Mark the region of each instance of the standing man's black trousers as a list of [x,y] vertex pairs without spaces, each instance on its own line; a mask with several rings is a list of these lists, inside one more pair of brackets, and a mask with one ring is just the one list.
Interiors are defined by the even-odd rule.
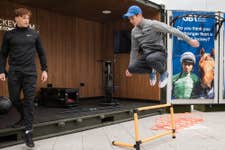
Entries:
[[[34,107],[34,103],[36,88],[36,83],[37,77],[36,72],[31,73],[27,73],[16,71],[9,71],[8,78],[8,83],[9,95],[12,102],[14,106],[21,115],[22,119],[24,119],[25,123],[25,130],[32,130],[33,118]],[[23,91],[24,96],[24,100],[23,103],[20,99],[20,93],[22,89]]]

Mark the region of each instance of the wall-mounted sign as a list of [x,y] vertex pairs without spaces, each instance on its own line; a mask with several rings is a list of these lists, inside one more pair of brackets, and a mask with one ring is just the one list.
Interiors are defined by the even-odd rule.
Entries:
[[[0,18],[0,31],[8,31],[14,29],[16,26],[16,22],[13,20],[11,20]],[[31,24],[28,26],[32,29],[37,30],[37,26],[35,24]]]

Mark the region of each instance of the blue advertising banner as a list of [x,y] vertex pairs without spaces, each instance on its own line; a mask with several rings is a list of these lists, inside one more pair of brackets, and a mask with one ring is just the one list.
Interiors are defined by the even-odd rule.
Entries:
[[[198,15],[192,15],[194,16],[182,17],[176,20],[173,25],[174,27],[183,32],[192,38],[198,40],[200,43],[200,47],[196,48],[191,47],[187,42],[182,39],[178,38],[174,36],[173,39],[173,45],[172,64],[173,68],[172,99],[200,99],[198,98],[207,99],[214,99],[214,71],[215,61],[214,56],[215,52],[214,48],[215,28],[214,30],[215,23],[215,19],[213,18],[202,17],[198,17]],[[183,16],[192,14],[207,15],[212,15],[215,13],[207,12],[203,12],[181,11],[173,11],[172,14],[174,19],[178,16]]]

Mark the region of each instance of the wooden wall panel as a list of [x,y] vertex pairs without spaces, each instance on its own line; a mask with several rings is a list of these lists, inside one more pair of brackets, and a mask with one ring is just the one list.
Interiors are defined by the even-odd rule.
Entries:
[[[89,97],[102,96],[101,65],[97,60],[101,60],[102,36],[102,24],[97,22],[89,21],[82,19],[74,17],[61,15],[56,13],[41,9],[35,8],[37,9],[32,9],[33,15],[31,23],[37,24],[40,32],[42,42],[45,49],[48,63],[48,76],[49,74],[48,82],[43,85],[40,81],[40,77],[41,73],[38,57],[36,60],[37,64],[38,74],[37,90],[41,87],[46,87],[47,83],[51,83],[52,83],[54,87],[59,87],[80,88],[80,97]],[[6,9],[1,9],[0,13],[0,17],[6,19],[13,19],[12,16],[14,8],[18,7],[19,5],[6,2],[0,2],[0,7]],[[0,82],[0,95],[8,95],[7,90],[7,83]],[[0,31],[0,41],[4,33],[3,31]],[[85,85],[84,87],[79,87],[82,81]]]
[[118,87],[115,93],[115,96],[118,97],[142,99],[160,100],[160,91],[157,85],[153,87],[152,88],[149,84],[149,75],[145,74],[146,75],[140,75],[134,74],[131,78],[127,78],[125,75],[125,71],[127,68],[129,61],[129,55],[127,54],[116,54],[118,55],[114,56],[116,61],[115,62],[115,75],[116,73],[115,81],[115,85],[119,86]]

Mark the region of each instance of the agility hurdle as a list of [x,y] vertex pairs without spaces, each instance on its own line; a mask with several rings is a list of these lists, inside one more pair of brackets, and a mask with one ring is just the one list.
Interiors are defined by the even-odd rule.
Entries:
[[[174,112],[173,105],[169,104],[164,104],[160,105],[150,106],[145,107],[141,107],[134,110],[134,121],[135,139],[136,143],[135,144],[131,144],[122,142],[118,142],[114,141],[112,143],[113,145],[122,147],[135,148],[136,150],[140,150],[140,145],[142,144],[167,135],[172,135],[172,138],[176,138],[175,131],[174,114]],[[172,129],[169,131],[164,132],[150,137],[142,139],[142,140],[140,139],[138,123],[138,112],[148,110],[163,108],[166,108],[164,107],[168,107],[170,108],[170,112],[171,122]]]

